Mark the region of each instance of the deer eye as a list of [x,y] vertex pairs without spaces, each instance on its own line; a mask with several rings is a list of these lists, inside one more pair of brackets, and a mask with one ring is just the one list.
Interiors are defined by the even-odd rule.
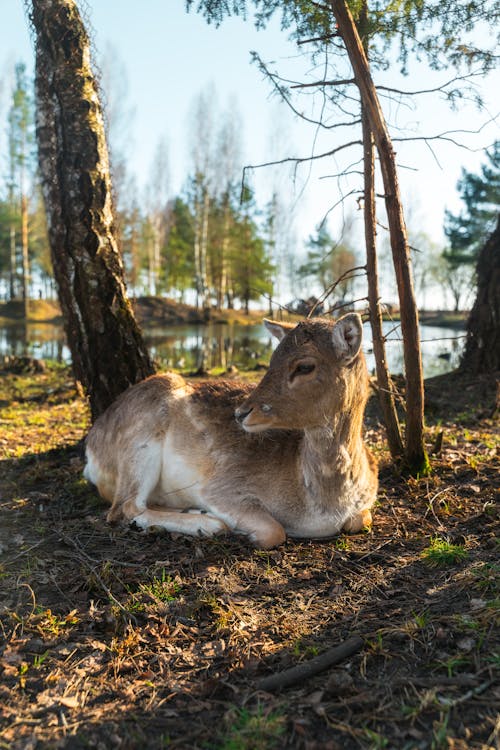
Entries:
[[298,364],[293,371],[292,378],[298,375],[304,375],[312,373],[316,369],[316,364],[303,362]]

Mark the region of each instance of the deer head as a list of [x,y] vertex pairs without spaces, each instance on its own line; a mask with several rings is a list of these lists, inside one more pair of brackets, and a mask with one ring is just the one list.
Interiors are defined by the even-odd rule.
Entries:
[[270,429],[303,429],[326,426],[331,422],[333,414],[354,408],[357,400],[363,407],[366,396],[366,366],[361,352],[362,332],[362,322],[359,314],[349,313],[334,323],[324,320],[306,320],[296,325],[264,320],[266,328],[281,341],[271,358],[269,370],[253,392],[235,412],[236,419],[247,432],[258,432]]

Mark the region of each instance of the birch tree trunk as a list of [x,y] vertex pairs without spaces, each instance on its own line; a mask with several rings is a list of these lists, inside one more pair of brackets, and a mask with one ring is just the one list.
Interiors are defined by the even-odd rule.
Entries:
[[32,21],[36,34],[36,90],[37,108],[36,121],[39,161],[54,271],[75,375],[87,391],[94,420],[127,387],[153,373],[154,369],[126,295],[122,262],[117,246],[112,208],[110,173],[103,121],[97,86],[91,67],[89,40],[74,0],[32,0]]
[[202,293],[202,304],[203,310],[207,309],[209,305],[208,300],[208,284],[207,269],[208,247],[209,214],[210,206],[210,198],[207,186],[205,186],[203,198],[202,217],[202,227],[200,249],[200,274]]
[[424,408],[423,377],[418,324],[418,315],[411,273],[410,257],[393,147],[370,71],[369,65],[355,24],[345,0],[329,0],[338,25],[338,31],[344,42],[349,57],[361,98],[376,144],[381,166],[392,253],[397,282],[400,305],[401,325],[403,338],[406,385],[406,401],[405,462],[411,474],[423,476],[429,473],[430,467],[424,444]]
[[28,319],[29,309],[29,280],[30,276],[29,259],[29,237],[28,214],[28,199],[24,192],[23,186],[21,197],[21,235],[22,257],[22,297],[25,319]]
[[[9,299],[14,300],[16,296],[17,261],[16,252],[16,231],[13,223],[11,220],[9,236],[10,258],[9,281]],[[10,201],[10,206],[12,206],[12,201]]]

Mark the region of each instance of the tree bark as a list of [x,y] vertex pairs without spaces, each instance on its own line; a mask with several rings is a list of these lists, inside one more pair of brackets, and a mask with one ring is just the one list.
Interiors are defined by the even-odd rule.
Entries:
[[461,363],[461,368],[477,374],[499,371],[500,367],[500,213],[497,226],[480,251],[477,262],[477,295],[467,323],[467,338],[465,350]]
[[200,249],[200,273],[202,292],[202,305],[204,311],[209,307],[208,298],[207,260],[208,256],[208,237],[209,221],[210,199],[208,188],[205,186],[202,211],[202,227]]
[[379,400],[384,421],[390,451],[393,458],[397,459],[404,455],[404,449],[402,441],[400,427],[395,405],[394,392],[386,359],[380,304],[376,247],[376,222],[374,178],[375,166],[373,137],[368,118],[362,106],[362,118],[364,161],[364,216],[368,293],[373,349],[376,367]]
[[385,201],[390,233],[391,247],[398,289],[403,340],[406,384],[406,401],[405,462],[411,474],[422,475],[428,474],[430,467],[424,444],[424,404],[423,377],[419,335],[418,315],[411,272],[410,256],[399,188],[394,151],[362,43],[352,16],[345,0],[329,0],[338,25],[339,34],[343,39],[360,93],[362,103],[369,121],[379,155],[385,194]]
[[[10,260],[9,283],[9,296],[10,300],[14,300],[16,296],[17,261],[16,252],[16,231],[12,220],[11,219],[10,230]],[[12,200],[10,204],[12,208]]]
[[22,297],[25,320],[29,315],[29,279],[30,275],[29,264],[29,237],[28,214],[28,200],[23,187],[23,191],[21,195],[21,233],[22,255]]
[[[195,200],[195,227],[194,250],[196,281],[196,306],[198,310],[205,310],[207,306],[207,246],[208,242],[209,196],[207,186],[197,178],[195,186],[196,193]],[[201,179],[204,181],[204,175]]]
[[32,20],[36,33],[36,90],[37,108],[36,121],[39,161],[54,271],[75,375],[89,394],[92,416],[95,420],[126,387],[153,373],[154,369],[126,295],[123,267],[115,235],[109,165],[103,120],[96,82],[91,68],[89,40],[74,0],[32,0]]

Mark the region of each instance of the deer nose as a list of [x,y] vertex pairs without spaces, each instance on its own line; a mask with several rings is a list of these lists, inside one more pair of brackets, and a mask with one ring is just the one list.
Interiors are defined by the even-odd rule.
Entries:
[[238,423],[242,424],[246,417],[251,413],[252,409],[252,407],[248,408],[244,407],[240,407],[235,410],[235,417]]

